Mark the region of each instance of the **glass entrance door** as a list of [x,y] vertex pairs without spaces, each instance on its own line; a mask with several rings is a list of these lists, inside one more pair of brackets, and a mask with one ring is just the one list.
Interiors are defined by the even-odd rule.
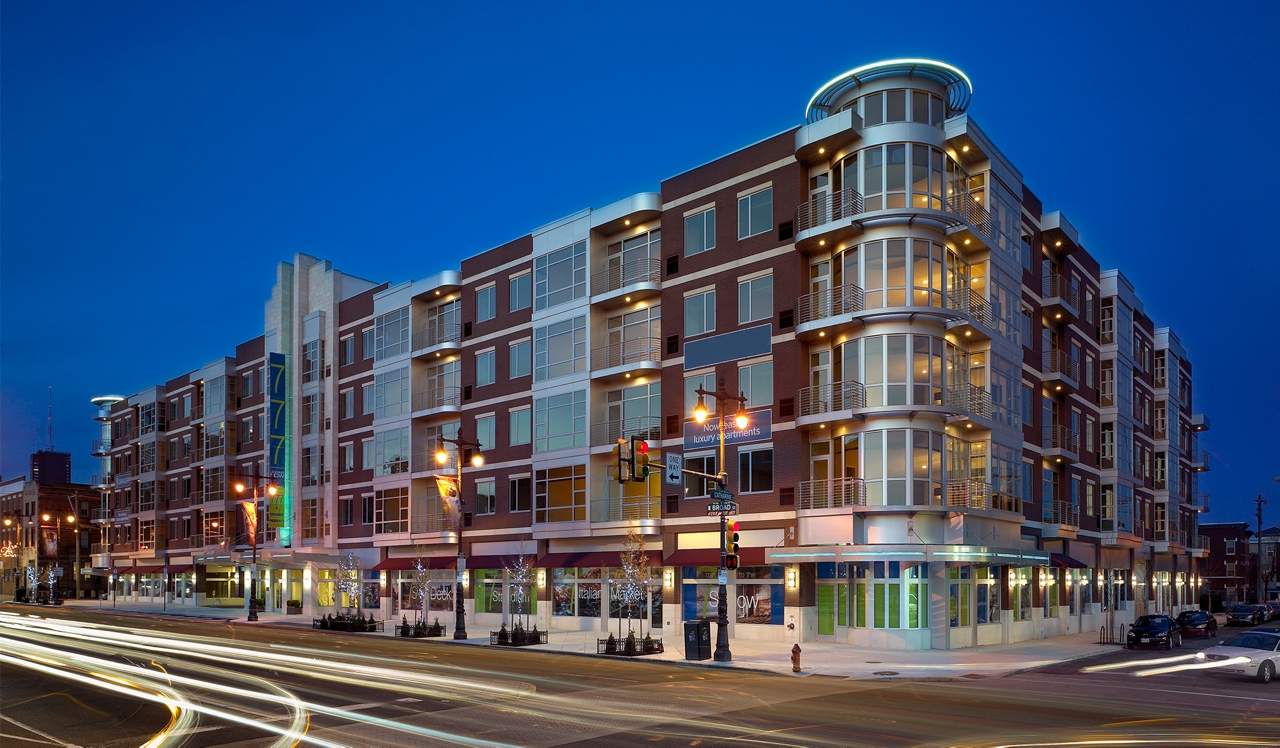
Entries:
[[834,641],[836,632],[837,600],[837,584],[819,584],[816,588],[816,593],[818,624],[817,632],[819,640]]

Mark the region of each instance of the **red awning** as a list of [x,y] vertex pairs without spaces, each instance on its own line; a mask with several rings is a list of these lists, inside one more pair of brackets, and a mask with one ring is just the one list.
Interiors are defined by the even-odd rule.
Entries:
[[[675,551],[665,558],[665,566],[689,566],[718,567],[720,563],[720,550],[716,548],[709,549],[691,549]],[[739,563],[743,566],[760,566],[765,565],[765,548],[741,548],[739,552]]]
[[188,564],[189,565],[172,565],[168,567],[168,571],[171,575],[174,574],[187,573],[193,571],[193,566]]
[[[407,571],[416,569],[418,558],[404,557],[386,558],[371,568],[375,570]],[[424,569],[452,569],[456,567],[456,556],[440,556],[436,557],[427,557],[421,559]]]
[[122,570],[123,573],[146,574],[155,574],[162,573],[165,567],[161,566],[136,566],[134,567],[126,567]]
[[[548,554],[538,559],[535,565],[539,568],[576,568],[621,567],[620,552],[614,550],[606,552],[587,552]],[[662,560],[660,551],[645,551],[650,566],[662,566]]]
[[1075,569],[1089,568],[1084,563],[1066,554],[1050,553],[1050,568]]
[[465,565],[466,569],[471,570],[483,569],[488,570],[500,570],[516,564],[517,555],[490,555],[488,556],[470,556],[465,559]]

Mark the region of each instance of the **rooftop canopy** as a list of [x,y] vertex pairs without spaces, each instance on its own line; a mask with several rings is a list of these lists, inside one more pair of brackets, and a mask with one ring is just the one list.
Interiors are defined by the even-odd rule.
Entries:
[[924,59],[909,58],[883,61],[862,66],[846,72],[823,85],[813,96],[806,108],[805,119],[808,124],[828,117],[830,105],[850,90],[877,79],[894,76],[923,77],[943,85],[947,92],[947,103],[952,113],[962,112],[967,108],[972,96],[972,85],[970,79],[959,69],[945,63]]

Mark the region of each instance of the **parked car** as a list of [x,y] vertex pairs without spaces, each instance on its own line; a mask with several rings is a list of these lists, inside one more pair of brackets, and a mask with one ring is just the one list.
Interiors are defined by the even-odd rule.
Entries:
[[1280,602],[1276,601],[1271,601],[1266,604],[1270,611],[1270,620],[1275,620],[1280,617]]
[[1180,630],[1180,634],[1184,637],[1191,636],[1202,636],[1206,638],[1216,637],[1218,627],[1216,618],[1206,611],[1196,611],[1185,611],[1179,614],[1176,620]]
[[1196,661],[1201,662],[1221,662],[1226,663],[1219,667],[1206,668],[1204,672],[1210,674],[1240,676],[1251,676],[1261,683],[1269,683],[1275,677],[1280,660],[1280,634],[1255,630],[1237,635],[1217,646],[1212,647],[1196,654]]
[[1127,638],[1127,647],[1131,649],[1140,646],[1158,646],[1168,649],[1181,646],[1182,640],[1179,625],[1170,617],[1166,615],[1145,615],[1139,617],[1130,627]]
[[1263,621],[1261,611],[1252,605],[1243,603],[1237,603],[1230,608],[1227,612],[1227,624],[1260,625]]
[[1261,617],[1261,623],[1269,622],[1273,618],[1270,606],[1264,603],[1259,603],[1254,606],[1258,610]]

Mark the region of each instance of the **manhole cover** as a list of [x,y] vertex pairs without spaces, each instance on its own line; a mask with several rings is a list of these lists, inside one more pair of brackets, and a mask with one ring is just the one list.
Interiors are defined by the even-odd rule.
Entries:
[[896,671],[885,670],[883,671],[877,671],[873,672],[874,675],[881,676],[891,676],[900,674]]

